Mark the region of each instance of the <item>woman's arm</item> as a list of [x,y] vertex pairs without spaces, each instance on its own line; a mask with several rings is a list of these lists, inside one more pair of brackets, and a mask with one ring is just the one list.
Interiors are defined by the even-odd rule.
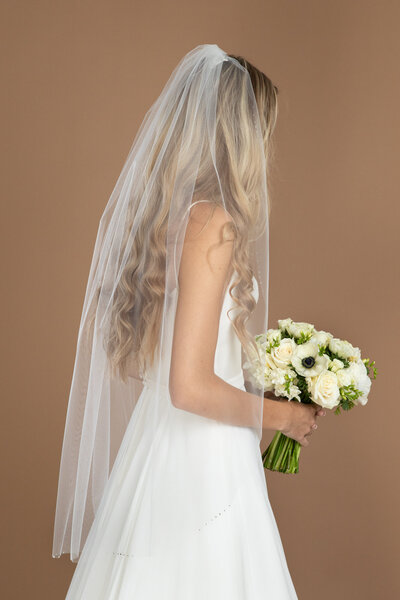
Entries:
[[232,259],[233,241],[231,237],[222,242],[220,238],[223,225],[231,219],[222,207],[215,207],[206,202],[201,202],[191,208],[184,242],[179,273],[179,293],[174,332],[169,386],[172,403],[178,408],[217,420],[243,426],[256,426],[260,416],[260,403],[263,402],[263,428],[276,430],[284,427],[286,423],[285,417],[286,411],[282,403],[241,390],[229,384],[214,373],[214,361],[217,342],[220,316],[226,287],[232,274]]

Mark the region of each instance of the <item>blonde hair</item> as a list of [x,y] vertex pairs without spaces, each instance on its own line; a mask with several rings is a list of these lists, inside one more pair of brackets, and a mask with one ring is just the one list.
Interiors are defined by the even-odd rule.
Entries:
[[[117,373],[125,382],[131,365],[136,365],[135,376],[140,377],[153,363],[158,346],[164,299],[166,252],[166,237],[170,204],[178,159],[177,151],[181,146],[179,138],[185,121],[188,117],[187,111],[181,110],[178,117],[182,122],[176,126],[165,153],[159,179],[152,188],[152,194],[147,198],[141,226],[137,231],[124,269],[113,297],[109,334],[104,343],[112,372]],[[241,78],[240,89],[233,70],[239,70],[231,61],[225,61],[222,68],[217,107],[217,152],[226,159],[221,161],[220,183],[216,180],[212,159],[206,149],[202,153],[193,197],[207,199],[214,206],[222,206],[219,190],[219,183],[223,184],[223,190],[229,190],[223,206],[235,222],[232,266],[238,275],[228,290],[238,310],[232,324],[245,349],[254,342],[246,330],[246,322],[256,305],[253,295],[253,273],[249,263],[249,245],[248,232],[256,229],[260,214],[264,214],[260,203],[263,199],[257,197],[262,173],[262,164],[251,143],[245,144],[238,148],[237,139],[238,129],[245,141],[251,140],[248,131],[252,126],[245,111],[249,91],[244,88],[245,79]],[[271,137],[277,118],[277,99],[278,89],[267,76],[241,56],[229,55],[240,63],[249,73],[260,117],[267,171],[271,161],[272,153]],[[171,121],[177,115],[171,114],[166,120],[157,145],[153,145],[149,171],[143,175],[144,186],[148,180],[170,127]],[[224,102],[231,93],[238,95],[237,114],[232,114],[232,102],[229,111],[224,110]],[[221,240],[225,235],[225,227],[231,228],[233,223],[229,222],[224,225]],[[189,147],[185,156],[186,162],[191,160]],[[133,326],[132,314],[141,316],[133,320],[137,325]],[[179,158],[182,167],[182,154]]]

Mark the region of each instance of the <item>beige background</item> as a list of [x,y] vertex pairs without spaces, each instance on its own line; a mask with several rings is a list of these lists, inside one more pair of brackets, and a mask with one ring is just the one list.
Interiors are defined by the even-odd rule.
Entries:
[[[397,351],[399,275],[398,261],[399,197],[399,2],[346,0],[206,1],[153,2],[121,1],[13,1],[1,3],[3,148],[2,152],[2,252],[3,286],[1,456],[3,461],[1,597],[9,599],[63,599],[75,566],[65,554],[59,561],[51,557],[52,533],[61,445],[79,321],[98,221],[119,174],[139,124],[180,58],[199,43],[218,43],[225,51],[242,54],[267,73],[280,88],[280,113],[276,136],[277,153],[273,179],[271,234],[270,327],[280,318],[309,321],[361,347],[364,356],[376,359],[379,373],[367,406],[338,417],[331,413],[321,419],[308,448],[302,448],[300,474],[289,476],[267,473],[268,489],[297,593],[301,600],[371,600],[400,597],[399,578],[395,569],[399,559],[399,387],[392,381],[399,373]],[[264,450],[272,434],[263,439]]]

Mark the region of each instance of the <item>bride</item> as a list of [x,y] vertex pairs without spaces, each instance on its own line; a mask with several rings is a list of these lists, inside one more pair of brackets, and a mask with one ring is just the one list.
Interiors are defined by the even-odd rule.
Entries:
[[217,600],[297,599],[269,500],[259,446],[263,429],[280,430],[307,447],[318,416],[325,413],[320,407],[276,399],[254,387],[244,365],[257,355],[253,336],[268,329],[268,219],[267,171],[271,155],[271,136],[277,117],[277,89],[267,76],[242,57],[228,54],[214,44],[203,44],[184,56],[146,115],[100,221],[81,318],[62,449],[52,555],[58,557],[67,552],[77,564],[66,598],[88,600]]

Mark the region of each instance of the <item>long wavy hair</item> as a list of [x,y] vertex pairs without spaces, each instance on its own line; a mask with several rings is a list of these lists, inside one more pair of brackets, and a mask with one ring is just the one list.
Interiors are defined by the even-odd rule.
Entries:
[[[140,378],[153,363],[158,346],[164,298],[166,255],[166,235],[168,227],[169,200],[173,192],[176,165],[178,160],[176,148],[180,148],[179,138],[169,140],[160,179],[153,188],[153,198],[149,197],[145,209],[141,227],[136,233],[127,262],[114,294],[109,333],[105,345],[111,371],[125,381],[128,375]],[[228,290],[235,303],[236,315],[231,322],[244,348],[255,342],[246,330],[246,321],[257,305],[252,295],[253,273],[249,263],[249,231],[254,231],[260,214],[266,214],[260,207],[257,211],[257,202],[265,201],[256,197],[262,169],[262,163],[250,143],[241,147],[240,154],[235,136],[240,135],[246,140],[246,129],[252,126],[241,113],[240,93],[245,100],[246,88],[238,89],[232,69],[238,69],[229,61],[224,61],[222,68],[217,107],[217,152],[226,159],[219,161],[224,188],[230,192],[224,200],[224,206],[236,225],[232,228],[232,222],[225,223],[222,233],[222,240],[233,233],[233,247],[232,268],[237,274]],[[267,171],[269,171],[273,154],[272,135],[276,123],[278,111],[277,99],[278,89],[265,74],[243,57],[231,54],[249,73],[260,117]],[[210,219],[215,208],[222,203],[211,157],[205,150],[200,160],[199,170],[193,197],[207,199],[211,204]],[[153,147],[149,170],[144,175],[144,182],[148,181],[174,115],[170,114],[159,137],[159,143]],[[230,111],[225,110],[225,102],[231,94],[240,95],[236,104],[238,113],[233,116],[230,102]],[[174,127],[175,136],[180,136],[185,118],[185,111],[181,111],[182,127]],[[133,314],[140,314],[140,319],[132,319]],[[158,202],[162,191],[163,203]],[[89,322],[93,321],[95,309]]]

